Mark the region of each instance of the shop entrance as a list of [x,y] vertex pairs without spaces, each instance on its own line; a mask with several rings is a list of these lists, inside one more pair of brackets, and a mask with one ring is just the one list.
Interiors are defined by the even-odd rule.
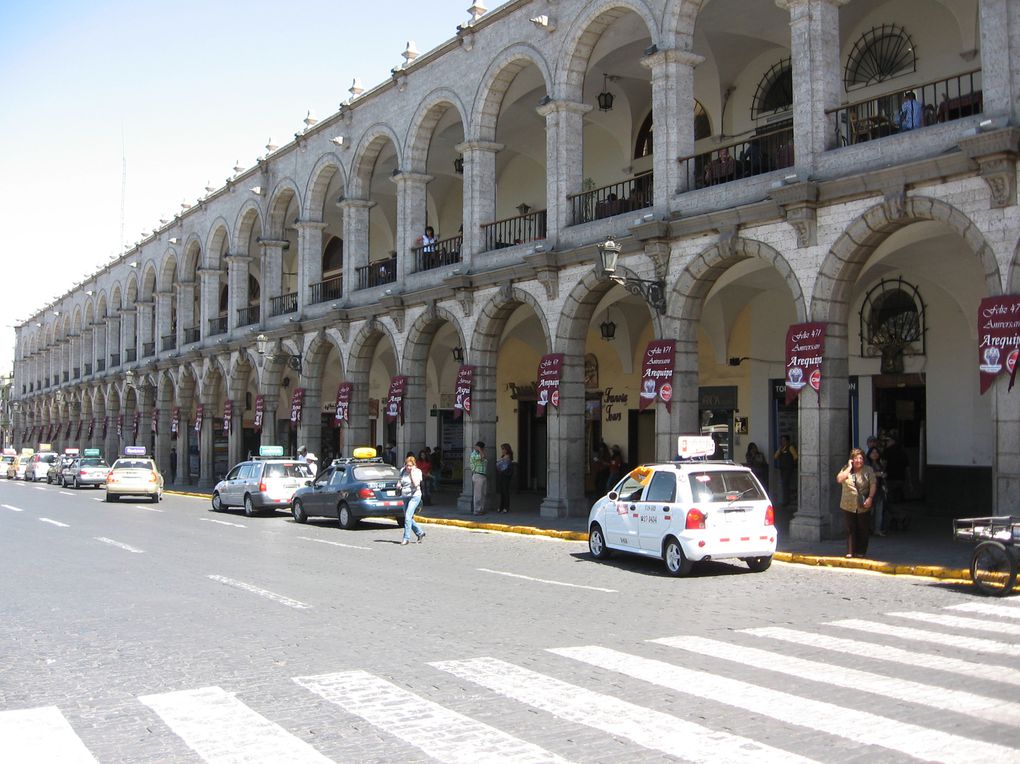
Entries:
[[[923,374],[905,375],[883,375],[873,378],[875,429],[883,448],[888,437],[892,436],[903,450],[907,463],[902,488],[902,499],[907,501],[923,499],[925,495],[925,485],[927,450],[926,445],[926,388]],[[890,481],[890,490],[895,485]]]
[[520,470],[519,489],[545,492],[547,485],[548,447],[547,440],[547,427],[546,418],[537,418],[537,403],[533,401],[518,401],[518,433],[520,448],[518,459]]

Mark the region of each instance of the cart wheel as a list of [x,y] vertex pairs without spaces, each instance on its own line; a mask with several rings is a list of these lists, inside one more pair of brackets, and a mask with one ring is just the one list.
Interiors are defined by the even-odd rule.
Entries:
[[971,577],[974,584],[983,594],[995,596],[1006,596],[1011,590],[1017,577],[1017,561],[1011,550],[1000,542],[988,540],[982,542],[975,548],[971,563]]

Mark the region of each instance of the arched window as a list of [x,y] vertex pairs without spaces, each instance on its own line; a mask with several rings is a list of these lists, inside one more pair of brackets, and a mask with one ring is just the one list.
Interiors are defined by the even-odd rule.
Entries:
[[887,374],[903,372],[903,358],[905,354],[925,354],[925,307],[917,287],[905,281],[901,278],[889,281],[883,280],[868,291],[860,311],[860,331],[861,355],[865,357],[881,355],[882,361],[881,372]]
[[342,270],[343,266],[343,240],[338,237],[331,236],[324,249],[321,262],[323,275]]
[[751,107],[751,119],[755,120],[789,110],[793,103],[793,89],[791,60],[787,58],[775,63],[762,78],[758,85]]
[[229,296],[228,287],[225,283],[220,289],[219,304],[219,311],[221,314],[227,312],[229,303]]
[[916,57],[913,41],[903,28],[893,24],[883,24],[864,33],[854,45],[849,55],[844,72],[844,84],[847,91],[887,80],[900,75],[916,71]]
[[[653,154],[653,139],[654,135],[653,116],[651,111],[642,124],[637,134],[634,156],[635,159]],[[696,141],[708,137],[712,134],[710,120],[707,113],[701,103],[695,98],[694,107],[694,137]]]
[[249,274],[248,281],[248,296],[250,305],[258,305],[260,298],[260,284],[254,275]]

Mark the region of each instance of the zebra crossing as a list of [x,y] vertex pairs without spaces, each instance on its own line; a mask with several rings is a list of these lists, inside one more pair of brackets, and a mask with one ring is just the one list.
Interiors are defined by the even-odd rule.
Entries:
[[[140,719],[152,713],[163,734],[176,741],[172,761],[316,763],[338,760],[434,760],[444,762],[555,762],[603,760],[608,749],[630,759],[637,750],[693,762],[798,762],[846,760],[870,756],[883,759],[955,762],[1020,761],[1020,703],[1014,700],[1020,681],[1016,635],[1020,598],[949,606],[941,612],[890,612],[875,620],[846,619],[819,624],[811,630],[774,626],[738,630],[729,639],[681,634],[624,646],[591,644],[547,648],[522,662],[484,656],[422,662],[414,683],[361,670],[293,677],[284,689],[267,693],[276,700],[292,692],[325,709],[330,725],[354,730],[326,744],[291,717],[260,705],[261,694],[254,689],[212,686],[137,696]],[[4,762],[104,762],[75,730],[74,699],[66,709],[50,706],[0,711],[0,751]],[[575,744],[578,738],[603,742],[599,749]],[[86,736],[93,744],[105,734],[101,728]],[[358,747],[371,736],[372,757]],[[116,740],[111,746],[123,752],[130,743]],[[966,636],[962,630],[990,636]]]

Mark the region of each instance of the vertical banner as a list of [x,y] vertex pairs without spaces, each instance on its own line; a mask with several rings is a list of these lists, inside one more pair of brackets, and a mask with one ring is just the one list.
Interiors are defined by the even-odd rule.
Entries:
[[549,404],[557,408],[559,403],[559,386],[564,356],[562,353],[544,355],[539,364],[538,370],[537,393],[538,398],[536,416],[541,417],[545,415]]
[[180,407],[174,407],[171,414],[170,431],[170,436],[172,440],[176,440],[178,435],[180,424]]
[[123,430],[124,416],[123,414],[119,414],[116,419],[116,430],[115,430],[117,438],[120,439],[123,437]]
[[305,389],[299,387],[294,390],[292,395],[290,421],[292,426],[299,424],[302,420],[303,401]]
[[997,376],[1005,369],[1011,374],[1011,389],[1020,347],[1020,296],[1014,295],[984,298],[979,305],[978,322],[978,364],[980,380],[980,391],[982,395],[989,389]]
[[[84,420],[79,419],[76,431],[75,438],[76,441],[80,441],[81,437]],[[91,437],[91,432],[90,435]]]
[[140,427],[140,419],[141,415],[139,410],[136,409],[134,416],[133,423],[133,435],[132,440],[137,441],[139,431]]
[[255,402],[253,428],[256,433],[260,433],[262,428],[263,419],[265,407],[264,396],[262,395],[257,395]]
[[102,424],[102,429],[101,438],[104,440],[108,437],[109,416],[104,416]]
[[803,388],[809,384],[818,393],[820,389],[825,342],[826,322],[813,322],[791,325],[788,330],[786,341],[786,405],[791,404],[798,396]]
[[86,435],[87,440],[92,440],[95,430],[96,419],[93,416],[90,420],[87,432],[87,437]]
[[464,415],[471,414],[473,379],[473,375],[476,367],[472,365],[460,365],[455,384],[455,389],[453,418],[457,419]]
[[336,398],[336,403],[334,417],[334,425],[338,425],[341,421],[349,424],[349,407],[352,396],[353,388],[353,383],[349,382],[343,382],[338,387]]
[[660,398],[665,403],[667,412],[671,412],[672,388],[675,360],[675,340],[652,340],[647,344],[642,368],[639,399],[639,412],[643,410]]
[[233,401],[230,399],[226,399],[224,403],[222,433],[229,437],[231,435],[232,427]]
[[158,435],[158,423],[160,411],[158,407],[154,407],[152,412],[151,423],[151,433],[154,435]]
[[73,421],[69,420],[67,424],[65,435],[65,439],[70,439],[73,425]]
[[196,409],[196,415],[194,427],[194,432],[201,434],[202,427],[204,418],[204,404],[199,404]]
[[387,421],[393,421],[399,418],[401,426],[404,422],[403,399],[406,389],[406,376],[399,375],[391,378],[389,393],[385,409],[385,417]]

